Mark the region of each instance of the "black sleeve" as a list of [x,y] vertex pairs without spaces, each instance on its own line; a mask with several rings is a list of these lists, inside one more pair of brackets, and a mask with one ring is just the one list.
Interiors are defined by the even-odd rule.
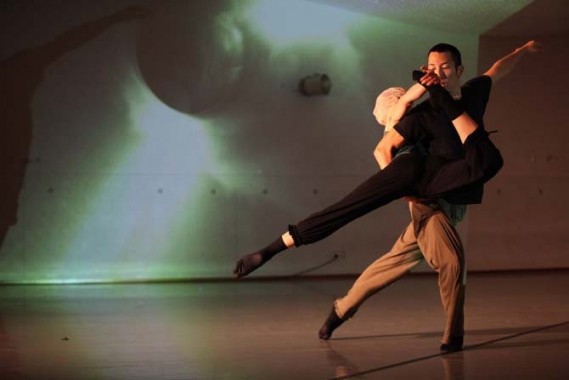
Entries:
[[407,144],[412,144],[429,139],[428,131],[423,120],[425,106],[423,102],[412,109],[393,127],[405,140]]
[[491,90],[492,86],[492,78],[486,75],[482,75],[474,78],[466,82],[463,86],[463,91],[466,91],[471,94],[471,98],[478,99],[479,105],[485,107],[489,100]]
[[467,89],[472,92],[474,96],[482,98],[486,104],[490,98],[490,91],[492,88],[492,79],[487,75],[483,75],[471,79],[465,83],[462,87]]

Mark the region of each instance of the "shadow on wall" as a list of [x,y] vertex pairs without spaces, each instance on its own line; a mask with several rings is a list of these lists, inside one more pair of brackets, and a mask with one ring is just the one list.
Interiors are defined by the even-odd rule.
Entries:
[[21,51],[5,59],[0,62],[0,146],[0,249],[10,228],[17,223],[18,207],[18,199],[22,189],[27,167],[30,162],[30,149],[32,138],[33,121],[32,116],[32,102],[35,92],[42,81],[45,70],[54,62],[69,52],[78,48],[93,38],[99,35],[115,24],[147,16],[148,12],[139,7],[130,7],[113,14],[92,22],[78,26],[58,36],[50,43],[30,49]]
[[137,49],[137,59],[141,73],[147,85],[160,100],[177,111],[194,116],[201,116],[212,113],[213,108],[234,93],[247,67],[251,68],[251,62],[258,61],[258,55],[265,56],[261,47],[243,16],[250,3],[231,0],[195,0],[185,3],[183,7],[177,2],[156,1],[151,6],[153,16],[145,21],[139,37]]

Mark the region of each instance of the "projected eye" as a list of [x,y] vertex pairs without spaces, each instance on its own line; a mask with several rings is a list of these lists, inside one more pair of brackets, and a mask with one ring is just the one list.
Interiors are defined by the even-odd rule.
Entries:
[[143,26],[137,52],[140,70],[145,81],[157,97],[169,106],[183,113],[194,115],[202,115],[216,107],[225,96],[230,93],[241,73],[244,37],[241,31],[238,11],[229,7],[221,10],[212,2],[187,2],[187,6],[180,7],[178,2],[160,2],[160,9],[157,15],[148,20]]

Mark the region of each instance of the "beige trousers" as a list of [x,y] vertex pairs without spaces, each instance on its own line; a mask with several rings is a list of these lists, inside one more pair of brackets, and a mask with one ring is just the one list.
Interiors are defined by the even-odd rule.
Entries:
[[335,310],[338,316],[344,319],[351,318],[366,299],[392,283],[403,276],[424,260],[438,273],[438,281],[440,293],[445,315],[445,325],[442,343],[449,343],[451,338],[463,336],[466,271],[463,245],[457,232],[449,219],[438,205],[429,205],[410,203],[411,223],[407,226],[390,251],[368,266],[358,278],[345,297],[335,300]]

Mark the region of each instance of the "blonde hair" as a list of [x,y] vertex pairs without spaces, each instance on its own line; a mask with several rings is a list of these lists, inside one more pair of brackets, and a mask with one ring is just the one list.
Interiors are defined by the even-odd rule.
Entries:
[[385,126],[388,120],[389,111],[406,92],[405,88],[399,87],[392,87],[385,90],[377,97],[375,107],[373,113],[377,120],[381,125]]

